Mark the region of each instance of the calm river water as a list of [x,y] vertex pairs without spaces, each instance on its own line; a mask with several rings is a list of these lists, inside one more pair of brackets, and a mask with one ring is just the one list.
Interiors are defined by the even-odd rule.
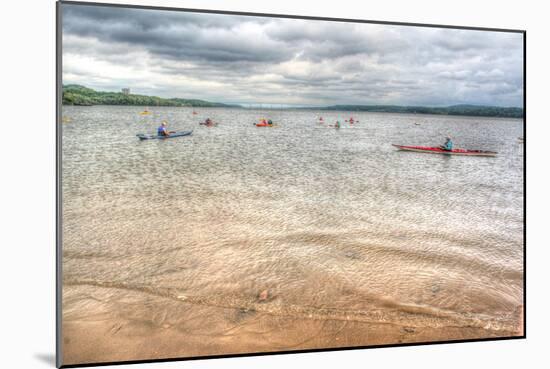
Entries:
[[[191,321],[208,322],[212,341],[222,334],[213,325],[224,328],[228,321],[245,326],[254,317],[245,315],[251,311],[271,317],[321,321],[334,320],[397,324],[409,327],[474,327],[505,332],[518,332],[523,295],[523,144],[517,141],[523,134],[523,120],[470,117],[282,110],[200,109],[157,107],[150,116],[139,116],[144,107],[64,107],[62,146],[64,322],[130,320],[146,322],[161,327],[180,327],[185,336],[201,335],[201,330],[183,329]],[[454,157],[397,151],[391,144],[439,146],[449,134],[457,147],[498,151],[498,157]],[[154,133],[161,120],[168,120],[170,130],[194,130],[191,136],[139,142],[136,133]],[[256,326],[225,339],[223,345],[251,334],[262,335],[262,327]],[[261,117],[272,119],[278,127],[262,128],[252,126]],[[329,124],[338,119],[344,123],[339,131],[317,121],[321,115]],[[208,116],[221,124],[210,128],[197,124]],[[212,354],[231,353],[231,345],[212,347]],[[211,353],[191,350],[173,356]],[[226,312],[242,312],[238,322]],[[351,116],[360,122],[351,125],[343,121]],[[273,349],[286,349],[283,339]],[[194,307],[192,315],[183,306]],[[171,303],[151,305],[165,300]]]

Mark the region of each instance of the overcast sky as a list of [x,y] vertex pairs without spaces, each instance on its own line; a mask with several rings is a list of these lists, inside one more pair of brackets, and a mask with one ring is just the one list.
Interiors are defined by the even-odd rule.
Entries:
[[357,104],[382,104],[438,106],[464,103],[523,107],[523,39],[520,33],[494,32],[287,19],[85,6],[63,4],[63,84],[76,83],[99,90],[116,91],[128,86],[135,93],[168,97],[195,98],[218,102],[311,105]]

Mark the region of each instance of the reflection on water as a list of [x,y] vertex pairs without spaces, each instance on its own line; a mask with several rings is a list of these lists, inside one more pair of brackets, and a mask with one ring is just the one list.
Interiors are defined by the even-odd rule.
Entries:
[[[110,309],[122,309],[137,294],[173,300],[175,305],[181,302],[207,307],[218,307],[308,319],[399,323],[410,327],[476,327],[513,332],[519,325],[517,312],[523,301],[523,147],[516,138],[523,135],[522,120],[415,115],[355,113],[356,125],[345,124],[338,130],[317,122],[321,114],[328,123],[349,118],[350,112],[258,111],[235,109],[201,109],[195,117],[190,108],[155,108],[151,116],[140,116],[141,107],[63,107],[70,122],[63,125],[63,230],[64,316],[67,321],[82,319],[86,304],[109,302]],[[437,145],[450,134],[458,147],[498,151],[497,158],[453,157],[396,151],[390,144]],[[152,133],[163,118],[169,121],[171,130],[194,129],[193,136],[140,142],[135,133]],[[279,127],[261,128],[252,126],[261,117],[271,118]],[[221,125],[210,128],[197,124],[208,116]],[[258,298],[263,290],[269,297]]]

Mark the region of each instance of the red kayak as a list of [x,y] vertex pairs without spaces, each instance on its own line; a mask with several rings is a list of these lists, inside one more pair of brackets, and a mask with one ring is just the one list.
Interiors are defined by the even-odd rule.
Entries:
[[391,144],[401,150],[417,152],[431,153],[436,154],[452,155],[475,156],[496,156],[497,152],[478,150],[455,149],[451,150],[444,150],[438,147],[409,146]]

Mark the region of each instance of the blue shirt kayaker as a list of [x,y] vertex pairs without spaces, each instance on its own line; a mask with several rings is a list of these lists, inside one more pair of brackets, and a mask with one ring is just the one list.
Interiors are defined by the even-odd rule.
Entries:
[[169,132],[167,129],[167,125],[166,121],[163,121],[159,127],[158,127],[157,131],[157,135],[160,136],[169,136]]
[[440,147],[444,150],[448,151],[452,151],[453,147],[453,143],[451,137],[446,137],[446,142]]

